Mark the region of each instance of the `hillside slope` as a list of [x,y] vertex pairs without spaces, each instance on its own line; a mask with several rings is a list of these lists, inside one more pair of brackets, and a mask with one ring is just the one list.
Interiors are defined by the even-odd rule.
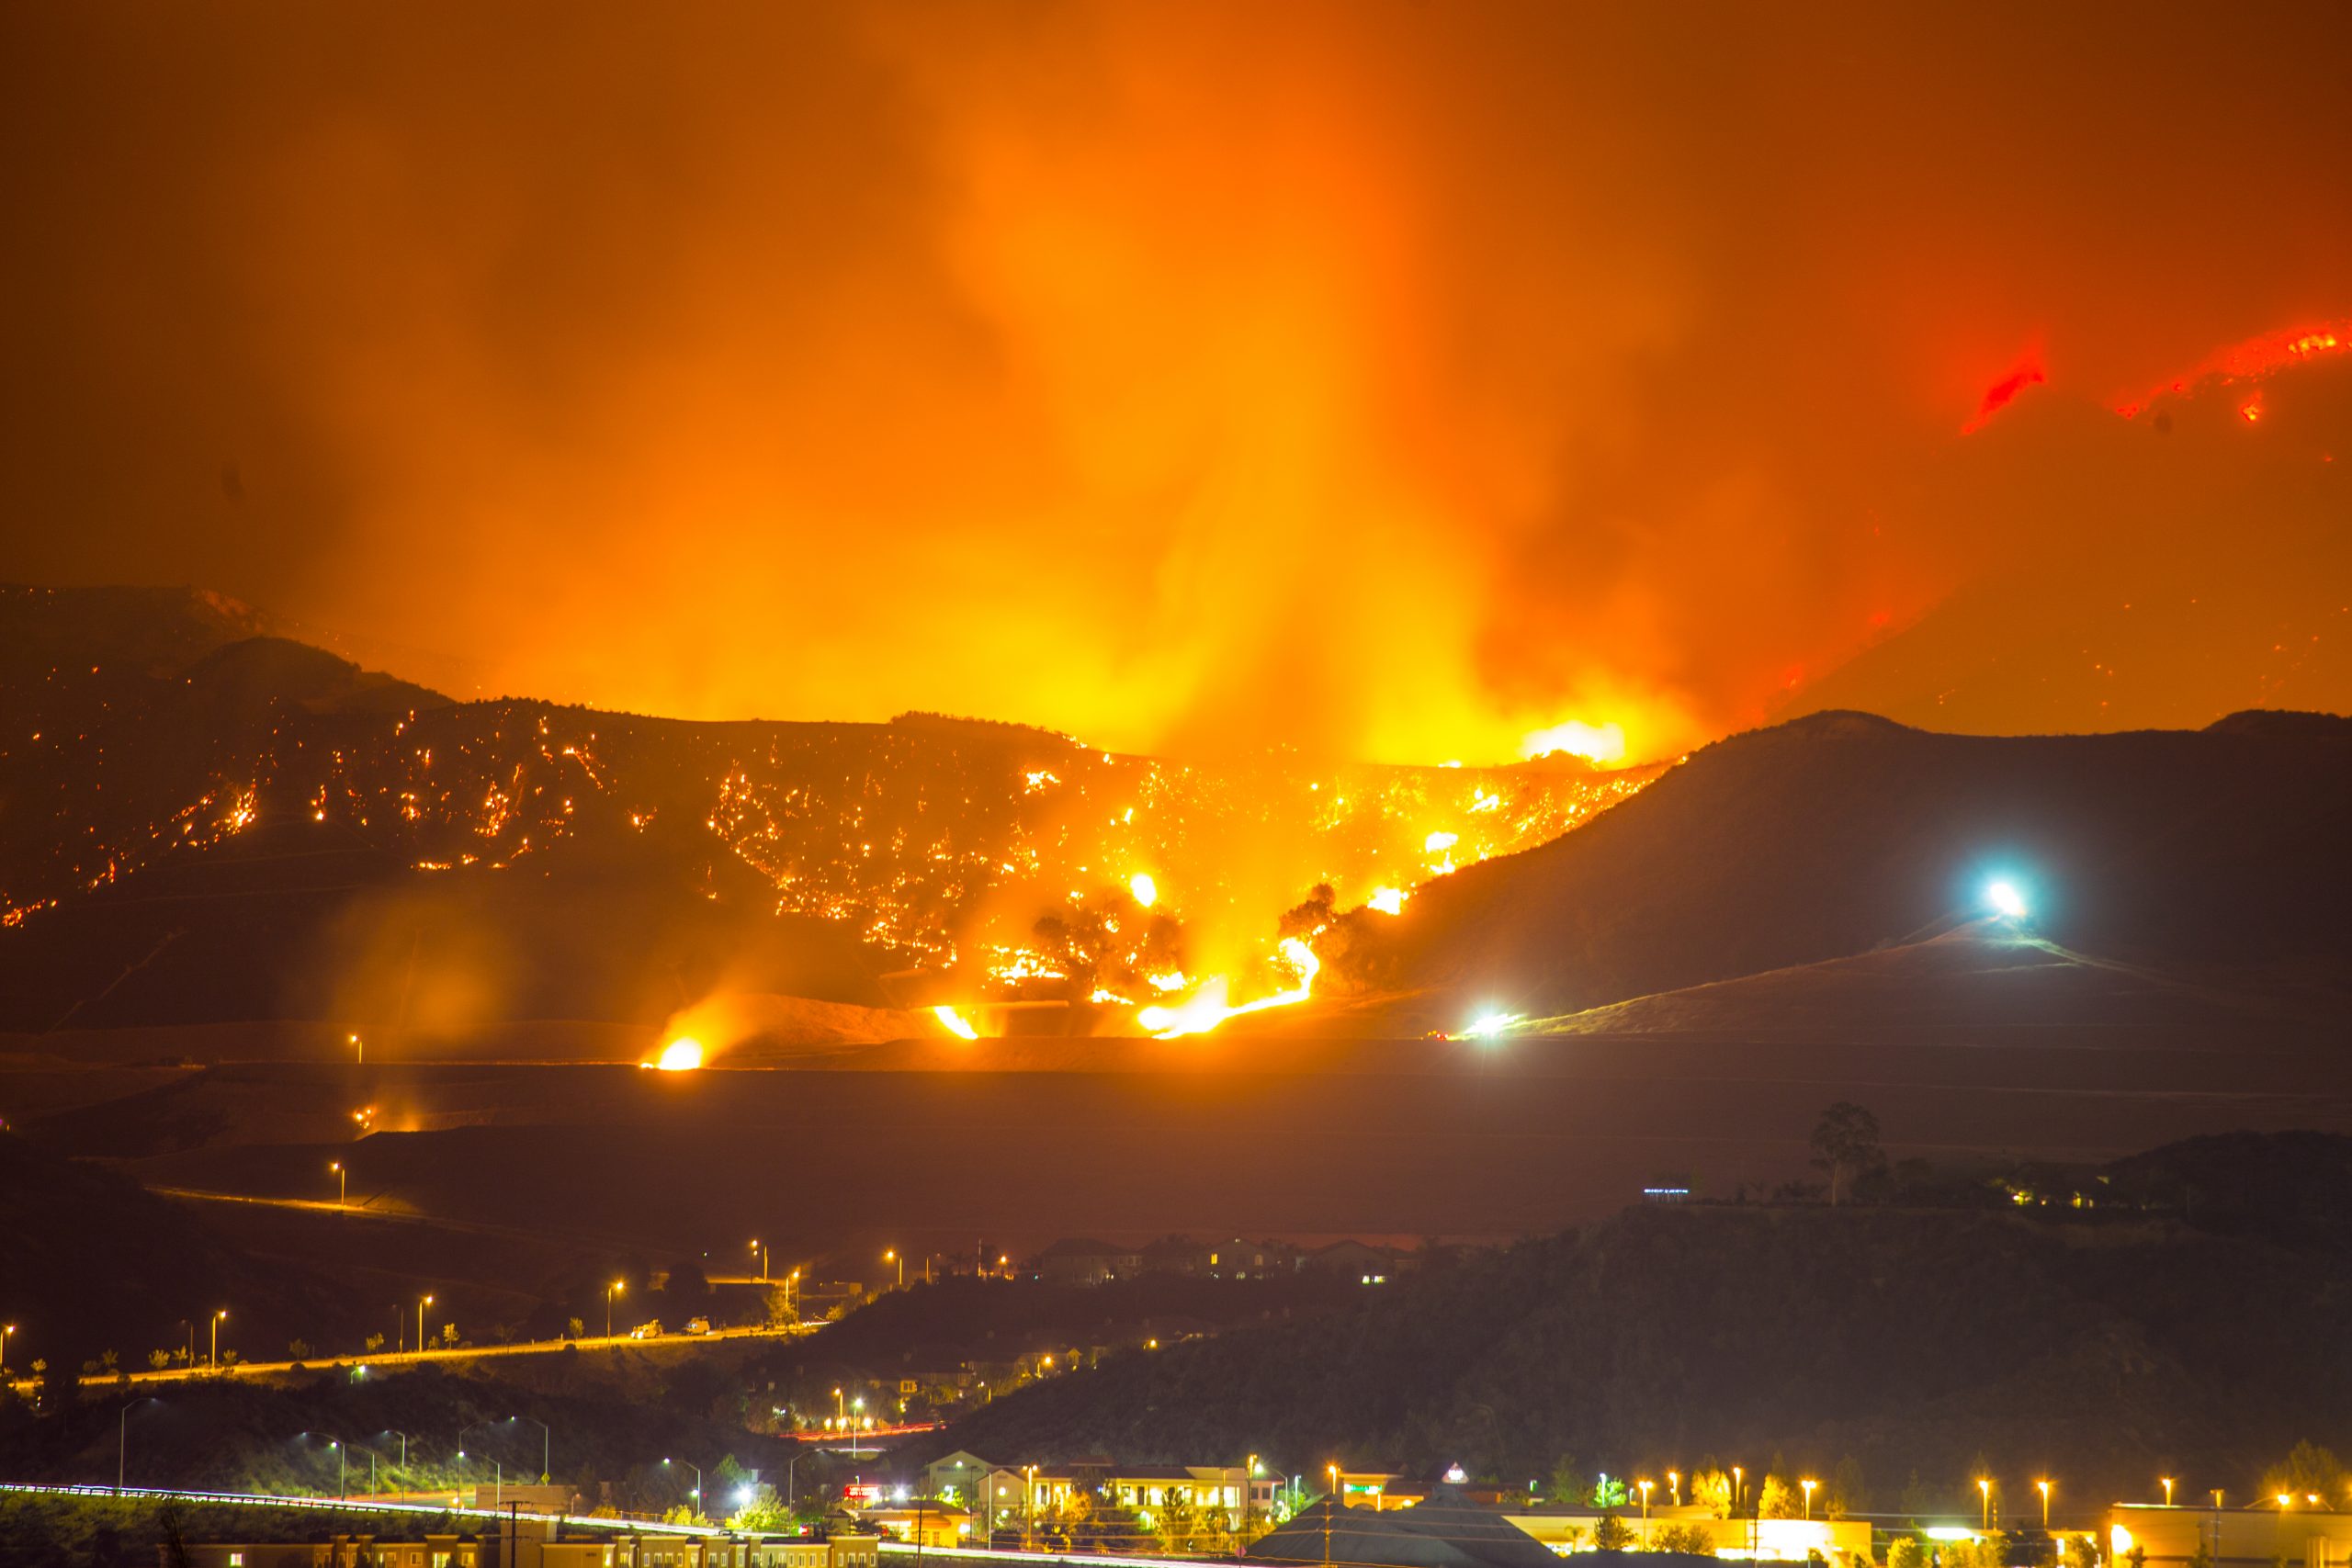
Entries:
[[1524,1026],[1547,1033],[1605,1034],[1692,1032],[1755,1039],[1883,1039],[1896,1032],[2126,1029],[2140,1036],[2196,1031],[2211,1039],[2243,1038],[2266,1024],[2291,1029],[2331,1016],[2345,1003],[2333,990],[2307,993],[2278,985],[2258,991],[2190,983],[2147,968],[2087,957],[1987,917],[1918,942],[1880,948],[1865,953],[1630,999]]
[[12,1134],[0,1132],[0,1277],[8,1293],[4,1313],[19,1326],[8,1348],[12,1374],[23,1376],[34,1358],[67,1371],[111,1348],[125,1369],[143,1369],[153,1348],[186,1348],[190,1331],[199,1358],[209,1348],[204,1330],[212,1312],[227,1306],[234,1318],[221,1347],[257,1359],[275,1359],[298,1335],[319,1338],[324,1327],[354,1319],[359,1308],[348,1288],[313,1273],[297,1260],[249,1257],[182,1211],[112,1171],[48,1154]]
[[1560,1014],[1636,997],[1851,955],[1932,936],[1984,915],[1987,883],[2011,878],[2033,906],[2029,930],[2074,952],[2143,963],[2190,976],[2207,969],[2278,967],[2341,981],[2352,945],[2352,721],[2307,716],[2241,716],[2201,731],[1994,739],[1930,734],[1859,714],[1823,714],[1712,745],[1581,832],[1440,881],[1392,921],[1353,920],[1346,970],[1361,987],[1437,988],[1532,1016]]
[[[1204,765],[1110,754],[1036,728],[907,713],[888,723],[685,723],[509,699],[458,704],[281,636],[263,615],[209,595],[142,590],[0,590],[0,1028],[36,1032],[288,1020],[427,1035],[435,1047],[519,1020],[588,1020],[652,1026],[718,990],[877,1008],[990,999],[1086,1004],[1099,988],[1137,1006],[1148,973],[1267,991],[1279,919],[1327,881],[1342,905],[1561,833],[1642,787],[1654,769],[1600,773],[1566,759],[1488,769],[1384,768],[1274,754]],[[783,1032],[754,1020],[725,1044],[765,1035],[871,1036],[870,1020],[827,1021],[787,1001]],[[1083,1032],[1087,1019],[1047,1010],[1045,1025]]]
[[[1310,1469],[1329,1459],[1429,1474],[1457,1461],[1477,1475],[1543,1476],[1563,1452],[1620,1475],[1717,1460],[1758,1469],[1775,1455],[1817,1474],[1853,1456],[1879,1505],[1891,1508],[1910,1476],[1958,1505],[1973,1464],[2058,1467],[2075,1495],[2115,1495],[2154,1473],[2187,1473],[2238,1487],[2301,1437],[2341,1443],[2352,1365],[2325,1348],[2352,1293],[2352,1263],[2327,1235],[2245,1235],[2209,1201],[2200,1230],[2164,1213],[2100,1214],[2058,1223],[2002,1212],[1724,1207],[1634,1208],[1589,1230],[1529,1243],[1418,1281],[1339,1317],[1115,1359],[1096,1371],[1046,1383],[989,1405],[939,1439],[983,1454],[1049,1459],[1101,1450],[1148,1461],[1257,1451]],[[2168,1207],[2183,1194],[2172,1177],[2207,1157],[2229,1169],[2244,1164],[2245,1143],[2213,1139],[2184,1165],[2161,1150],[2132,1171],[2132,1193]],[[2324,1166],[2340,1188],[2352,1140],[2289,1135],[2303,1153],[2272,1169]],[[2259,1302],[2266,1332],[2245,1334],[2247,1303]]]

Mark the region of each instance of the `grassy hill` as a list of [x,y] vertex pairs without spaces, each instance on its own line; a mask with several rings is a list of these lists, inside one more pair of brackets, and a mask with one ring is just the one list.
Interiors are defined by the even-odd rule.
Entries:
[[2078,953],[2143,963],[2187,977],[2235,968],[2315,976],[2344,990],[2352,941],[2352,721],[2312,716],[2245,716],[2199,732],[1991,739],[1925,733],[1860,714],[1818,715],[1711,745],[1585,830],[1434,883],[1394,921],[1353,918],[1342,968],[1360,987],[1437,990],[1529,1015],[1562,1014],[1636,997],[1834,959],[1931,937],[1985,914],[1984,887],[1996,876],[2013,879],[2032,905],[2031,931]]
[[197,1356],[206,1355],[208,1317],[218,1308],[230,1307],[235,1323],[223,1347],[275,1359],[294,1337],[320,1334],[321,1325],[356,1320],[357,1305],[346,1286],[287,1259],[254,1258],[223,1239],[204,1224],[113,1171],[48,1154],[12,1134],[0,1133],[0,1313],[19,1326],[9,1346],[11,1371],[22,1376],[35,1358],[46,1360],[56,1373],[70,1373],[110,1349],[125,1369],[144,1369],[150,1349],[186,1348],[191,1323]]
[[[2301,1438],[2342,1444],[2352,1369],[2334,1348],[2335,1325],[2352,1300],[2352,1260],[2325,1228],[2248,1230],[2239,1221],[2322,1170],[2333,1193],[2352,1167],[2352,1139],[2202,1142],[2080,1179],[2107,1209],[1924,1210],[1875,1206],[1647,1206],[1401,1286],[1335,1317],[1126,1357],[997,1402],[953,1428],[940,1442],[1020,1462],[1097,1452],[1193,1463],[1254,1451],[1310,1472],[1329,1460],[1430,1474],[1451,1463],[1496,1477],[1546,1476],[1561,1453],[1619,1475],[1771,1461],[1822,1474],[1851,1457],[1877,1505],[1892,1509],[1911,1482],[1958,1506],[1973,1464],[1992,1462],[2002,1476],[2058,1473],[2075,1496],[2127,1495],[2159,1472],[2241,1488]],[[2207,1196],[2195,1225],[2176,1206],[2193,1188]]]

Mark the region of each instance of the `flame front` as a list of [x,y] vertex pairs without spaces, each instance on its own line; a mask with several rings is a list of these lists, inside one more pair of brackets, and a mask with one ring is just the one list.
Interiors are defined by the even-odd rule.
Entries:
[[680,1037],[670,1042],[663,1046],[652,1066],[663,1072],[675,1072],[699,1069],[704,1064],[704,1047],[700,1042],[691,1037]]
[[1295,987],[1240,1005],[1227,1005],[1227,985],[1222,977],[1212,979],[1194,996],[1172,1007],[1154,1006],[1141,1010],[1136,1018],[1137,1023],[1161,1040],[1210,1032],[1230,1018],[1298,1003],[1308,999],[1320,962],[1304,940],[1295,937],[1283,940],[1279,955],[1296,976]]

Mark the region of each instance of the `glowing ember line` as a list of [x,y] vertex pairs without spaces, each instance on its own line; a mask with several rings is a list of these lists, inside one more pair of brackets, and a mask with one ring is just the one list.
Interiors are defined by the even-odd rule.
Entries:
[[2189,371],[2160,382],[2136,397],[2120,397],[2113,405],[2117,414],[2133,419],[2165,396],[2187,394],[2193,386],[2213,377],[2228,381],[2260,379],[2309,360],[2352,352],[2352,316],[2321,323],[2261,334],[2218,350]]
[[1226,983],[1220,978],[1210,982],[1199,994],[1174,1007],[1147,1007],[1137,1016],[1138,1023],[1162,1040],[1206,1032],[1231,1018],[1307,1000],[1321,963],[1303,940],[1286,937],[1280,945],[1280,952],[1300,976],[1295,987],[1237,1006],[1225,1005]]

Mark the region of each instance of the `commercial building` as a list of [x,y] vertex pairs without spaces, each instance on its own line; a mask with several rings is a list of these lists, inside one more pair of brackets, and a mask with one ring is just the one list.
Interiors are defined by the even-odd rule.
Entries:
[[879,1537],[932,1549],[944,1549],[970,1543],[976,1528],[972,1515],[959,1508],[917,1503],[897,1504],[858,1510],[854,1517],[861,1527]]
[[2283,1505],[2273,1499],[2267,1506],[2233,1508],[2118,1504],[2108,1511],[2105,1542],[2118,1562],[2135,1547],[2144,1553],[2147,1568],[2168,1568],[2189,1562],[2202,1545],[2217,1565],[2288,1563],[2292,1568],[2344,1568],[2352,1563],[2352,1516],[2311,1505],[2308,1500],[2291,1498]]
[[[1870,1522],[1851,1519],[1722,1517],[1702,1506],[1653,1506],[1645,1520],[1637,1507],[1613,1511],[1633,1536],[1636,1549],[1643,1549],[1647,1536],[1669,1526],[1685,1530],[1695,1527],[1706,1533],[1716,1556],[1770,1562],[1805,1562],[1815,1551],[1834,1563],[1872,1555],[1872,1531]],[[1501,1517],[1549,1550],[1563,1554],[1593,1549],[1600,1511],[1538,1505],[1502,1508]]]

